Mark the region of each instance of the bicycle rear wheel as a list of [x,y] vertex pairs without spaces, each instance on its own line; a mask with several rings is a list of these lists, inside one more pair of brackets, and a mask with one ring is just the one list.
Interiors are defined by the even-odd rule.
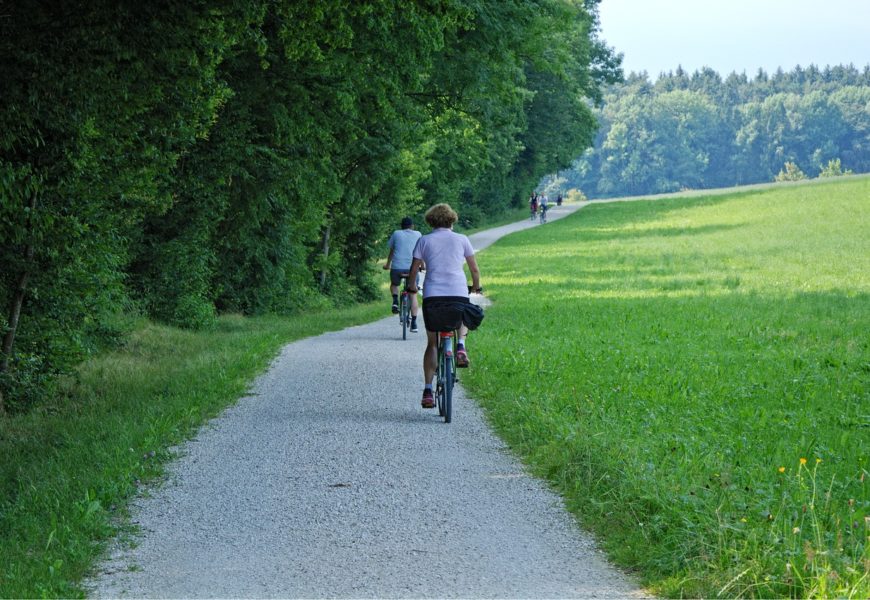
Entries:
[[402,329],[402,339],[407,340],[407,331],[409,323],[408,314],[409,316],[409,301],[408,294],[403,292],[400,296],[400,317]]
[[443,393],[444,398],[443,402],[444,406],[442,414],[444,418],[445,423],[450,423],[452,419],[452,395],[455,378],[454,364],[452,356],[446,356],[445,359]]
[[435,394],[439,416],[443,417],[444,413],[444,376],[444,361],[445,359],[443,345],[443,340],[439,339],[437,353],[438,351],[438,359],[436,370],[436,383]]

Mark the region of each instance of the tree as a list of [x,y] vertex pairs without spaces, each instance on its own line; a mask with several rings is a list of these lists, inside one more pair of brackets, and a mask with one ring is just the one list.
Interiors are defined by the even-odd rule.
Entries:
[[[7,7],[0,23],[0,73],[5,84],[0,122],[0,169],[4,201],[0,210],[0,260],[4,265],[0,286],[0,302],[7,307],[0,378],[0,394],[14,405],[27,405],[48,375],[69,369],[106,334],[106,317],[123,305],[127,243],[145,217],[167,209],[172,197],[164,182],[179,158],[211,125],[228,91],[214,77],[226,51],[251,21],[252,14],[231,2],[219,3],[206,12],[182,3],[98,2],[75,6],[23,0]],[[155,51],[154,39],[162,41]]]
[[597,37],[596,0],[536,0],[532,2],[400,2],[396,0],[297,2],[290,0],[220,0],[210,3],[170,0],[63,5],[21,0],[0,19],[0,73],[5,87],[0,113],[0,257],[5,265],[0,278],[2,361],[0,365],[0,404],[28,405],[52,374],[65,371],[114,333],[106,328],[112,313],[135,305],[159,320],[188,327],[208,326],[219,311],[286,312],[301,306],[372,297],[377,290],[368,265],[399,218],[439,199],[456,203],[467,225],[506,208],[547,172],[563,168],[592,141],[595,125],[590,107],[601,99],[600,85],[617,77],[618,60]]

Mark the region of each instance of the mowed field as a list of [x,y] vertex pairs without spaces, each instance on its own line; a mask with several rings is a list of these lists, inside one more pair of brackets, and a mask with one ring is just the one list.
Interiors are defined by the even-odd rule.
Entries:
[[474,366],[462,379],[509,444],[566,496],[568,505],[619,563],[637,571],[654,591],[667,596],[750,597],[870,596],[870,185],[870,177],[848,177],[821,183],[627,202],[593,203],[569,218],[511,236],[480,255],[482,281],[493,304],[481,329],[468,338]]

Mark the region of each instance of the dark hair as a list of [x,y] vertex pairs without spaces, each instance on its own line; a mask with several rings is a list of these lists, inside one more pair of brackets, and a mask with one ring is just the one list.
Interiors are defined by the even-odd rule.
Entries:
[[401,221],[401,226],[403,229],[407,229],[413,226],[413,220],[409,217],[404,217]]

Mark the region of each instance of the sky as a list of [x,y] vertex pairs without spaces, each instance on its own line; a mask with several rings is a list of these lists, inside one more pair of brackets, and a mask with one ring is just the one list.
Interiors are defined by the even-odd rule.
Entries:
[[819,67],[852,63],[859,69],[870,63],[870,0],[600,0],[600,36],[608,45],[623,54],[624,73],[646,71],[653,81],[661,72],[672,71],[680,65],[690,73],[707,65],[724,77],[733,71],[753,77],[761,67],[771,75],[780,66],[785,71],[814,64]]

